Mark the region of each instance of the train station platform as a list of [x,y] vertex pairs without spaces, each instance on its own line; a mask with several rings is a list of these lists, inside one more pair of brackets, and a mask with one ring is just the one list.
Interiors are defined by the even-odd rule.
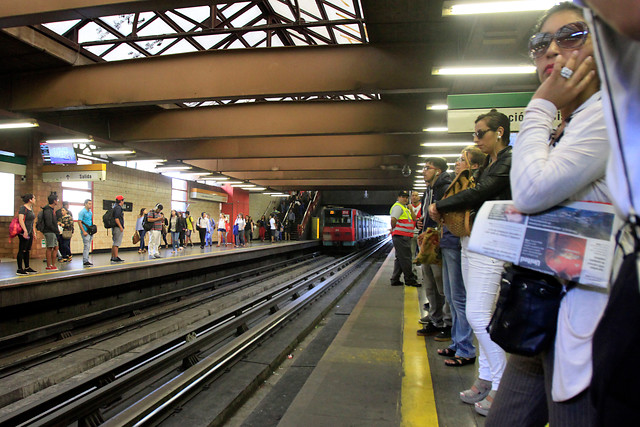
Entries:
[[57,262],[58,271],[45,271],[45,263],[40,259],[31,259],[31,267],[39,272],[25,276],[16,276],[16,260],[4,259],[0,263],[0,308],[43,300],[110,287],[141,280],[147,280],[179,273],[186,274],[191,271],[211,268],[228,263],[255,259],[258,251],[273,254],[283,254],[320,246],[320,241],[282,241],[277,243],[255,242],[244,247],[222,246],[209,246],[201,249],[197,244],[173,254],[171,247],[159,249],[162,258],[150,259],[147,253],[140,254],[136,251],[121,250],[119,255],[125,262],[114,263],[110,261],[110,253],[94,253],[90,255],[91,267],[83,267],[82,254],[73,256],[72,261],[67,263]]
[[343,326],[288,409],[278,426],[291,427],[303,425],[307,427],[332,425],[339,426],[450,426],[463,427],[484,425],[484,418],[475,412],[473,405],[466,405],[457,395],[472,384],[477,374],[477,364],[460,367],[446,367],[443,358],[437,355],[437,349],[448,346],[448,342],[435,342],[432,337],[418,337],[415,332],[422,326],[416,321],[426,314],[422,310],[424,301],[420,301],[416,287],[390,287],[389,281],[393,268],[394,251],[391,252]]

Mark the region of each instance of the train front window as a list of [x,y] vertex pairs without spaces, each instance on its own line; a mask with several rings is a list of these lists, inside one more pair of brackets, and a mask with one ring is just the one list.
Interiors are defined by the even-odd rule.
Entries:
[[351,224],[351,211],[347,210],[332,210],[328,211],[325,211],[325,225],[336,226],[343,226]]

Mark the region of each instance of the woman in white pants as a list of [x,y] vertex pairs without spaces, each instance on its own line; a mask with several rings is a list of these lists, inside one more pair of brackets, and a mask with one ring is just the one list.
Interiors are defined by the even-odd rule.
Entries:
[[[480,254],[472,253],[467,250],[469,237],[461,238],[462,250],[461,256],[463,279],[467,294],[466,311],[467,319],[477,338],[479,346],[479,376],[471,388],[460,393],[461,401],[474,405],[477,412],[486,416],[496,393],[506,364],[506,357],[504,351],[490,339],[486,329],[491,317],[498,292],[504,262]],[[441,213],[469,210],[474,214],[486,200],[509,200],[511,196],[509,178],[511,163],[511,149],[509,145],[510,123],[507,116],[492,109],[491,111],[478,117],[475,124],[474,141],[483,153],[488,154],[484,164],[477,172],[476,186],[443,199],[429,206],[429,213],[432,218],[439,218]]]

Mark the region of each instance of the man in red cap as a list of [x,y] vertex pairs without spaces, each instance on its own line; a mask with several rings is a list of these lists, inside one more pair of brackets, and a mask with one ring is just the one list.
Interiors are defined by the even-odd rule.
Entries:
[[125,262],[118,256],[119,246],[121,245],[123,236],[124,228],[124,221],[123,210],[124,198],[121,194],[116,197],[116,203],[113,209],[113,215],[116,225],[112,230],[112,235],[111,262]]

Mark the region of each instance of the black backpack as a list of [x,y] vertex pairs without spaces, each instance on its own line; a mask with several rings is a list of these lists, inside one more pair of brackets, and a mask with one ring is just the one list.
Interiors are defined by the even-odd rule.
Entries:
[[37,216],[36,226],[36,230],[42,233],[44,233],[45,228],[44,215],[44,210],[40,210],[40,211]]
[[115,228],[117,225],[115,220],[114,215],[113,209],[109,209],[111,210],[106,211],[102,218],[103,220],[103,224],[105,229]]
[[[145,214],[142,222],[142,226],[145,231],[148,232],[151,230],[152,230],[154,224],[148,221],[147,216],[149,214]],[[155,212],[154,213],[155,215]]]

